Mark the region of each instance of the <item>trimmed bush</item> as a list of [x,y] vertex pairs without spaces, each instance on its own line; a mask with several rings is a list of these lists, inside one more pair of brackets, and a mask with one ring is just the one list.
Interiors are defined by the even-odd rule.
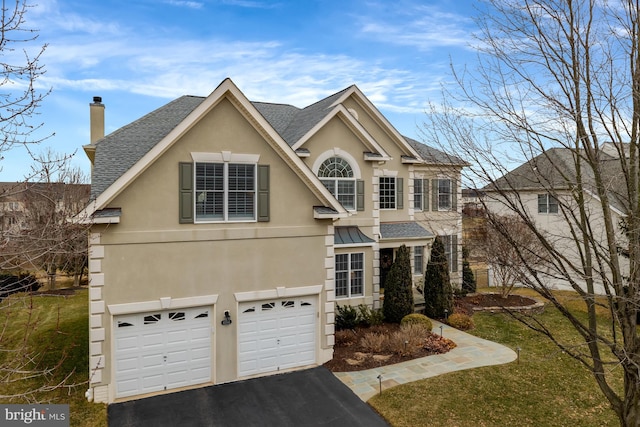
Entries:
[[425,314],[429,317],[435,319],[444,319],[447,313],[453,313],[453,290],[450,282],[449,267],[446,254],[445,249],[440,237],[436,237],[432,246],[430,257],[424,276],[424,286],[423,293],[425,300]]
[[404,316],[413,312],[414,306],[412,284],[412,274],[409,250],[405,245],[401,245],[397,252],[396,258],[390,270],[385,282],[383,309],[384,317],[387,322],[394,323],[399,323]]
[[413,313],[403,317],[401,321],[401,326],[412,324],[417,324],[424,325],[428,331],[432,331],[433,326],[431,320],[426,316],[422,314],[417,313]]
[[448,324],[453,327],[460,330],[466,331],[474,328],[475,326],[473,321],[471,317],[465,314],[459,313],[454,313],[448,317]]
[[335,326],[336,330],[341,331],[339,330],[354,329],[358,324],[358,313],[357,309],[351,306],[347,305],[343,306],[337,305],[336,307],[335,320]]
[[381,309],[373,309],[368,306],[364,304],[360,304],[357,308],[358,312],[358,321],[359,325],[367,327],[381,325],[384,320],[384,315]]
[[462,279],[462,294],[465,295],[468,293],[472,293],[476,292],[476,280],[473,272],[468,261],[469,253],[469,249],[463,246],[462,251],[463,256]]

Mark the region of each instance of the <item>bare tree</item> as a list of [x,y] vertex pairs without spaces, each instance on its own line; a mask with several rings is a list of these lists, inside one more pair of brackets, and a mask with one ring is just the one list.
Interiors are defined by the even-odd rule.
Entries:
[[527,224],[518,217],[511,215],[507,216],[495,215],[491,212],[487,212],[491,219],[487,223],[488,230],[483,250],[485,255],[487,264],[491,266],[492,271],[503,298],[507,298],[517,284],[525,282],[529,267],[541,268],[545,261],[539,255],[545,251],[539,243],[537,236],[532,232]]
[[[636,324],[640,300],[640,9],[639,1],[571,0],[491,0],[480,7],[477,68],[454,71],[455,83],[446,88],[443,103],[432,107],[424,128],[426,137],[433,143],[439,142],[474,165],[465,179],[475,188],[484,188],[486,208],[500,216],[488,216],[493,222],[502,215],[516,216],[537,240],[540,263],[524,262],[523,284],[539,292],[565,316],[583,340],[581,347],[564,343],[554,333],[554,329],[535,318],[520,318],[529,326],[547,335],[563,350],[589,369],[623,426],[640,425],[640,338]],[[587,318],[576,316],[551,291],[556,285],[573,289],[586,308]],[[609,308],[611,319],[604,321],[595,314],[599,303]],[[623,376],[623,388],[617,387],[614,378]],[[509,243],[517,251],[521,244],[514,238]]]
[[[19,148],[25,149],[37,160],[32,148],[47,138],[39,136],[42,123],[36,121],[37,111],[49,90],[39,90],[38,80],[46,73],[40,60],[48,45],[39,42],[37,30],[28,27],[26,18],[31,6],[26,0],[2,0],[0,10],[0,167],[4,153]],[[38,394],[61,387],[68,382],[70,372],[60,380],[52,380],[52,374],[61,366],[64,356],[53,366],[40,365],[47,351],[38,353],[33,351],[30,342],[39,322],[33,307],[33,301],[30,297],[5,299],[0,306],[0,383],[4,384],[0,400],[7,402],[12,400],[33,402],[38,400]],[[23,237],[23,222],[0,228],[0,250],[3,260],[15,265],[27,255],[32,258],[41,258],[52,249],[45,244],[41,245],[39,250],[26,250],[15,242]],[[23,182],[0,187],[0,206],[4,212],[5,205],[17,203],[32,184]],[[39,176],[42,168],[38,166],[27,179]],[[26,319],[17,320],[17,311],[23,311]],[[17,383],[23,383],[23,387],[12,387]],[[19,210],[17,214],[22,215],[25,211]],[[20,323],[19,329],[16,322]]]
[[34,133],[42,125],[32,123],[32,119],[43,99],[48,95],[49,91],[39,91],[36,87],[36,82],[45,72],[40,60],[47,46],[46,44],[37,45],[38,36],[37,31],[26,27],[25,22],[26,15],[30,7],[25,0],[2,0],[0,20],[0,85],[3,89],[0,93],[0,161],[3,153],[19,145],[29,146],[43,140],[33,137]]
[[32,169],[39,182],[24,182],[21,198],[24,206],[23,230],[6,244],[10,250],[2,257],[4,269],[24,271],[44,271],[47,275],[47,284],[49,289],[55,289],[57,274],[59,270],[74,274],[74,284],[79,285],[88,258],[87,249],[87,226],[69,220],[85,207],[89,198],[89,188],[86,176],[79,168],[68,166],[68,156],[57,154],[50,150],[36,156],[36,164]]

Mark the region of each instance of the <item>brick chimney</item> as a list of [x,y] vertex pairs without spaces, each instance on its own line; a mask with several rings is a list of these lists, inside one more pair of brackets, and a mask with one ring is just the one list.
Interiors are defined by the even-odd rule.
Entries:
[[98,96],[94,96],[93,101],[90,105],[90,144],[82,146],[93,167],[95,155],[95,151],[96,147],[94,144],[105,136],[105,112],[104,114],[105,107],[102,103],[102,98]]

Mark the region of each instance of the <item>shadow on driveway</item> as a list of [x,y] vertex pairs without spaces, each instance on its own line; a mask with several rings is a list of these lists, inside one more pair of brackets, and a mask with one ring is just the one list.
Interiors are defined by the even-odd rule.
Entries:
[[245,427],[252,426],[296,427],[305,426],[375,427],[389,425],[376,412],[324,367],[317,367],[311,369],[206,387],[109,405],[108,410],[109,427],[155,426],[231,426]]

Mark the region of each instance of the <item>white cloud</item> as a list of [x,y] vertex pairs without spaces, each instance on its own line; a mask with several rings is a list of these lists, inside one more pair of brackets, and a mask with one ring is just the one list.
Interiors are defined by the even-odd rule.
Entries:
[[[360,25],[361,36],[371,38],[382,43],[414,47],[422,51],[427,51],[442,47],[456,47],[467,48],[473,39],[470,27],[472,23],[471,18],[450,12],[444,12],[436,6],[406,1],[391,9],[387,8],[385,3],[380,4],[370,3],[372,13],[361,15],[355,18]],[[384,7],[384,13],[379,9]]]
[[192,1],[174,0],[168,0],[164,3],[174,6],[181,7],[185,7],[190,9],[194,9],[198,10],[203,8],[204,4],[201,2]]

